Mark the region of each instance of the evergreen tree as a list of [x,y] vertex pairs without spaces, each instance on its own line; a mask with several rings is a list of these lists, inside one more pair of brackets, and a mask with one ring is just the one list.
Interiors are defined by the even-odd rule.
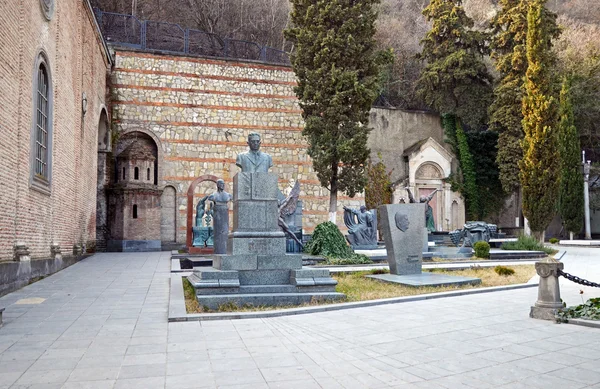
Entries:
[[369,152],[366,143],[369,130],[368,125],[370,109],[378,94],[380,66],[391,59],[391,53],[377,53],[374,39],[376,15],[374,7],[380,0],[292,0],[293,9],[291,15],[292,27],[286,30],[286,36],[294,45],[291,61],[298,80],[295,92],[299,100],[305,125],[303,132],[309,143],[308,153],[313,161],[313,167],[322,186],[330,190],[330,220],[335,221],[338,191],[347,193],[351,197],[363,190],[366,183],[365,168]]
[[[494,100],[490,108],[490,129],[499,132],[497,161],[503,189],[507,193],[515,192],[519,187],[519,162],[523,156],[521,143],[524,136],[522,125],[523,116],[522,111],[522,102],[524,94],[524,85],[523,81],[527,68],[526,40],[527,36],[527,15],[529,7],[529,0],[500,0],[501,9],[492,20],[491,25],[493,37],[491,43],[492,57],[495,61],[496,68],[500,75],[500,80],[494,91]],[[560,31],[556,25],[556,15],[544,8],[543,13],[548,29],[548,33],[554,38],[558,37]]]
[[432,0],[423,12],[428,21],[432,21],[432,27],[421,42],[423,48],[419,58],[426,63],[417,84],[417,92],[425,102],[443,116],[443,124],[447,141],[453,148],[458,159],[463,183],[459,186],[466,201],[468,215],[474,217],[479,214],[479,202],[475,171],[463,124],[478,129],[487,121],[487,108],[492,98],[491,89],[492,78],[483,62],[483,56],[487,54],[486,34],[473,30],[474,22],[466,14],[462,6],[462,0]]
[[423,49],[418,58],[427,63],[417,83],[417,91],[427,104],[442,114],[452,114],[469,127],[478,128],[487,121],[487,108],[491,101],[491,86],[492,78],[483,62],[483,57],[489,51],[486,45],[486,34],[473,30],[474,22],[466,14],[462,6],[462,0],[432,0],[423,12],[428,21],[432,21],[432,28],[421,42]]
[[561,168],[560,174],[559,207],[559,212],[567,231],[577,233],[583,228],[584,209],[583,188],[584,186],[583,177],[580,171],[581,164],[580,157],[581,150],[578,131],[574,124],[573,105],[572,107],[570,92],[570,81],[565,77],[560,95],[560,103],[559,112],[560,116],[559,129],[559,140]]
[[523,147],[523,158],[519,165],[521,182],[523,194],[523,214],[529,221],[532,232],[540,241],[543,237],[545,230],[555,215],[559,178],[559,160],[556,124],[558,120],[556,99],[553,95],[553,85],[551,74],[554,58],[551,51],[552,43],[548,24],[543,16],[546,0],[531,0],[528,16],[527,51],[528,67],[526,73],[525,90],[526,94],[523,100],[523,128],[525,136],[522,143]]

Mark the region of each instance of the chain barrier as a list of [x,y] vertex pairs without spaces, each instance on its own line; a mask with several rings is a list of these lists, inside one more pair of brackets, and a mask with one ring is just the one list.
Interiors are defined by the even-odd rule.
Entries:
[[596,287],[600,288],[600,284],[586,280],[581,278],[562,271],[563,270],[558,269],[558,276],[562,276],[571,281],[581,285],[592,287]]

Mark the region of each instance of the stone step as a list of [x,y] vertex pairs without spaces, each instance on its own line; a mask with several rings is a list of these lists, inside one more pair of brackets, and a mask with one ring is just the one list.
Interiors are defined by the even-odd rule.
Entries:
[[200,306],[204,306],[214,310],[218,309],[220,305],[229,304],[233,304],[239,306],[249,305],[256,306],[284,306],[297,305],[311,302],[316,300],[321,301],[340,301],[345,299],[345,294],[334,292],[315,292],[313,293],[283,293],[265,294],[261,293],[251,294],[206,295],[197,296],[198,302]]

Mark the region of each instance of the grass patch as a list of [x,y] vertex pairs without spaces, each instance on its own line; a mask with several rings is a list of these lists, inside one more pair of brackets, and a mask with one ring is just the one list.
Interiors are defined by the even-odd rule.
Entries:
[[532,265],[521,265],[513,267],[515,274],[510,276],[500,276],[494,272],[494,268],[488,268],[474,267],[470,269],[459,270],[431,269],[422,270],[443,274],[468,277],[476,277],[482,279],[482,284],[474,286],[472,285],[437,287],[414,287],[398,285],[384,282],[364,277],[364,275],[373,274],[369,272],[344,273],[333,275],[338,282],[336,291],[347,294],[348,301],[360,301],[398,297],[440,292],[476,288],[519,284],[528,282],[535,274],[535,267]]
[[[510,267],[516,272],[512,275],[502,276],[495,273],[494,268],[484,268],[476,265],[468,269],[461,270],[427,269],[422,270],[444,274],[468,277],[476,277],[481,279],[482,283],[476,286],[470,285],[439,287],[412,287],[383,282],[375,279],[366,278],[365,275],[390,273],[388,269],[379,269],[350,273],[336,273],[331,276],[339,282],[335,291],[346,294],[348,302],[372,300],[449,291],[527,283],[535,274],[535,267],[531,265],[522,265]],[[234,312],[266,311],[271,310],[322,305],[336,302],[314,300],[308,303],[298,306],[284,306],[278,307],[245,305],[240,307],[234,304],[224,304],[217,310],[209,310],[198,305],[193,287],[187,279],[183,276],[184,293],[187,313]]]

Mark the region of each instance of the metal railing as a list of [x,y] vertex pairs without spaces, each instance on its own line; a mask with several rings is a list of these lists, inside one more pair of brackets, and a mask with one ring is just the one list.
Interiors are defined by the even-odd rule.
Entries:
[[128,48],[157,51],[168,53],[178,53],[199,56],[253,60],[277,64],[290,65],[289,54],[284,51],[261,45],[248,41],[223,38],[215,34],[193,29],[185,29],[176,24],[146,20],[142,21],[132,15],[107,12],[95,9],[96,18],[107,43]]

